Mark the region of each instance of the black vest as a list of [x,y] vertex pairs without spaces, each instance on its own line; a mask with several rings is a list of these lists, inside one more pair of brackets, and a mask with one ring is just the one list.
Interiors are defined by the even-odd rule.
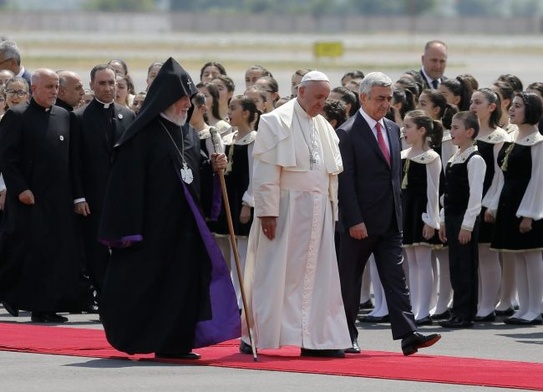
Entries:
[[478,151],[474,151],[466,160],[465,162],[452,165],[448,163],[446,169],[444,193],[444,206],[445,214],[451,214],[453,215],[464,214],[467,209],[470,193],[467,167],[470,160],[474,155],[480,155]]

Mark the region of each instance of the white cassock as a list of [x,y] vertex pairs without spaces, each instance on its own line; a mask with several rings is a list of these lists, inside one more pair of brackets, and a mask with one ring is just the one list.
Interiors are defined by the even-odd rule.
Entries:
[[[255,218],[250,233],[244,281],[250,317],[257,348],[276,348],[286,345],[290,345],[312,349],[342,349],[352,346],[348,330],[341,292],[334,242],[334,227],[337,208],[337,176],[343,169],[336,133],[323,116],[308,117],[295,98],[260,119],[258,131],[253,151],[254,163],[253,180],[256,217],[277,216],[276,238],[269,240],[262,232],[260,219]],[[318,153],[318,163],[310,165],[311,128],[315,129],[313,143]],[[243,341],[249,342],[246,326],[243,322]]]

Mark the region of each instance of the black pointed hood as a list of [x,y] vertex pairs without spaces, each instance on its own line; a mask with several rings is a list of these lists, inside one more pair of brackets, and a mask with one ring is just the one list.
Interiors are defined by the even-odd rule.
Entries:
[[174,58],[170,57],[163,65],[150,87],[145,98],[142,108],[134,121],[117,142],[116,147],[121,145],[130,139],[161,113],[184,96],[191,96],[198,92],[190,76]]

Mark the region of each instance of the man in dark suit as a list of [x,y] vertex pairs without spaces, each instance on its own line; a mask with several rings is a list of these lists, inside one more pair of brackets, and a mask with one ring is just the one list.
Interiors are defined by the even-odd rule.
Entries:
[[0,44],[0,70],[7,69],[13,72],[15,76],[22,77],[27,81],[29,86],[31,86],[31,73],[27,70],[21,65],[21,58],[20,51],[17,45],[14,41],[2,41]]
[[421,57],[421,61],[422,65],[420,73],[425,82],[425,88],[430,89],[437,89],[440,83],[445,79],[444,74],[447,63],[447,46],[443,41],[433,40],[426,43],[424,48],[424,52]]
[[79,107],[82,101],[82,98],[85,92],[83,86],[80,76],[74,72],[65,70],[56,71],[59,77],[59,90],[56,105],[62,107],[70,112],[74,110],[74,108]]
[[72,165],[71,169],[73,184],[75,212],[81,216],[81,227],[86,259],[85,268],[97,293],[98,301],[102,291],[103,283],[110,255],[109,249],[105,246],[98,242],[97,238],[105,191],[113,158],[113,147],[128,126],[133,122],[135,115],[131,110],[114,103],[115,93],[115,71],[110,65],[98,65],[92,68],[90,86],[94,93],[95,97],[89,104],[75,110],[71,114],[71,142]]
[[339,144],[345,171],[339,175],[339,204],[342,226],[340,241],[339,269],[344,305],[353,346],[345,351],[352,354],[361,352],[357,341],[358,332],[355,324],[358,312],[362,274],[369,256],[373,253],[388,305],[393,337],[402,340],[402,348],[404,355],[414,354],[420,348],[431,346],[440,339],[440,335],[434,334],[426,336],[418,333],[411,307],[405,275],[402,265],[402,234],[400,184],[402,170],[400,155],[400,129],[395,123],[385,118],[390,106],[393,91],[392,80],[382,72],[372,72],[363,79],[360,86],[361,109],[337,130],[340,140]]

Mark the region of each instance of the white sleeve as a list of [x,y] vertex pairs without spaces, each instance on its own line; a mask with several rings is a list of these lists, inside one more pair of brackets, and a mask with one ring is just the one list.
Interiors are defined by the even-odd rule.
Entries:
[[[490,207],[493,203],[493,200],[497,194],[499,198],[499,192],[503,186],[503,173],[497,161],[498,155],[503,146],[504,142],[500,143],[496,143],[493,148],[494,166],[494,175],[491,184],[489,188],[483,197],[482,205],[488,209],[490,209]],[[497,203],[496,206],[497,209]]]
[[2,192],[6,190],[6,187],[5,182],[3,178],[3,176],[0,172],[0,192]]
[[279,217],[280,185],[281,166],[266,163],[257,158],[254,162],[253,177],[254,202],[255,206],[255,217]]
[[543,193],[543,142],[540,142],[531,146],[532,168],[531,177],[523,197],[516,214],[517,217],[526,217],[535,220],[543,219],[543,204],[541,201],[541,196]]
[[249,181],[249,185],[242,198],[242,201],[250,205],[248,206],[254,207],[255,203],[253,193],[253,168],[254,160],[252,155],[254,143],[250,143],[247,149],[248,159]]
[[462,224],[462,229],[472,231],[477,217],[480,213],[481,209],[481,205],[483,185],[483,181],[480,180],[485,177],[484,176],[486,169],[486,164],[483,158],[479,155],[474,155],[469,160],[467,166],[468,171],[469,193],[470,193],[467,207]]
[[426,165],[427,187],[427,204],[426,211],[422,215],[422,219],[424,223],[438,230],[440,227],[439,204],[439,183],[441,168],[441,162],[438,158]]

